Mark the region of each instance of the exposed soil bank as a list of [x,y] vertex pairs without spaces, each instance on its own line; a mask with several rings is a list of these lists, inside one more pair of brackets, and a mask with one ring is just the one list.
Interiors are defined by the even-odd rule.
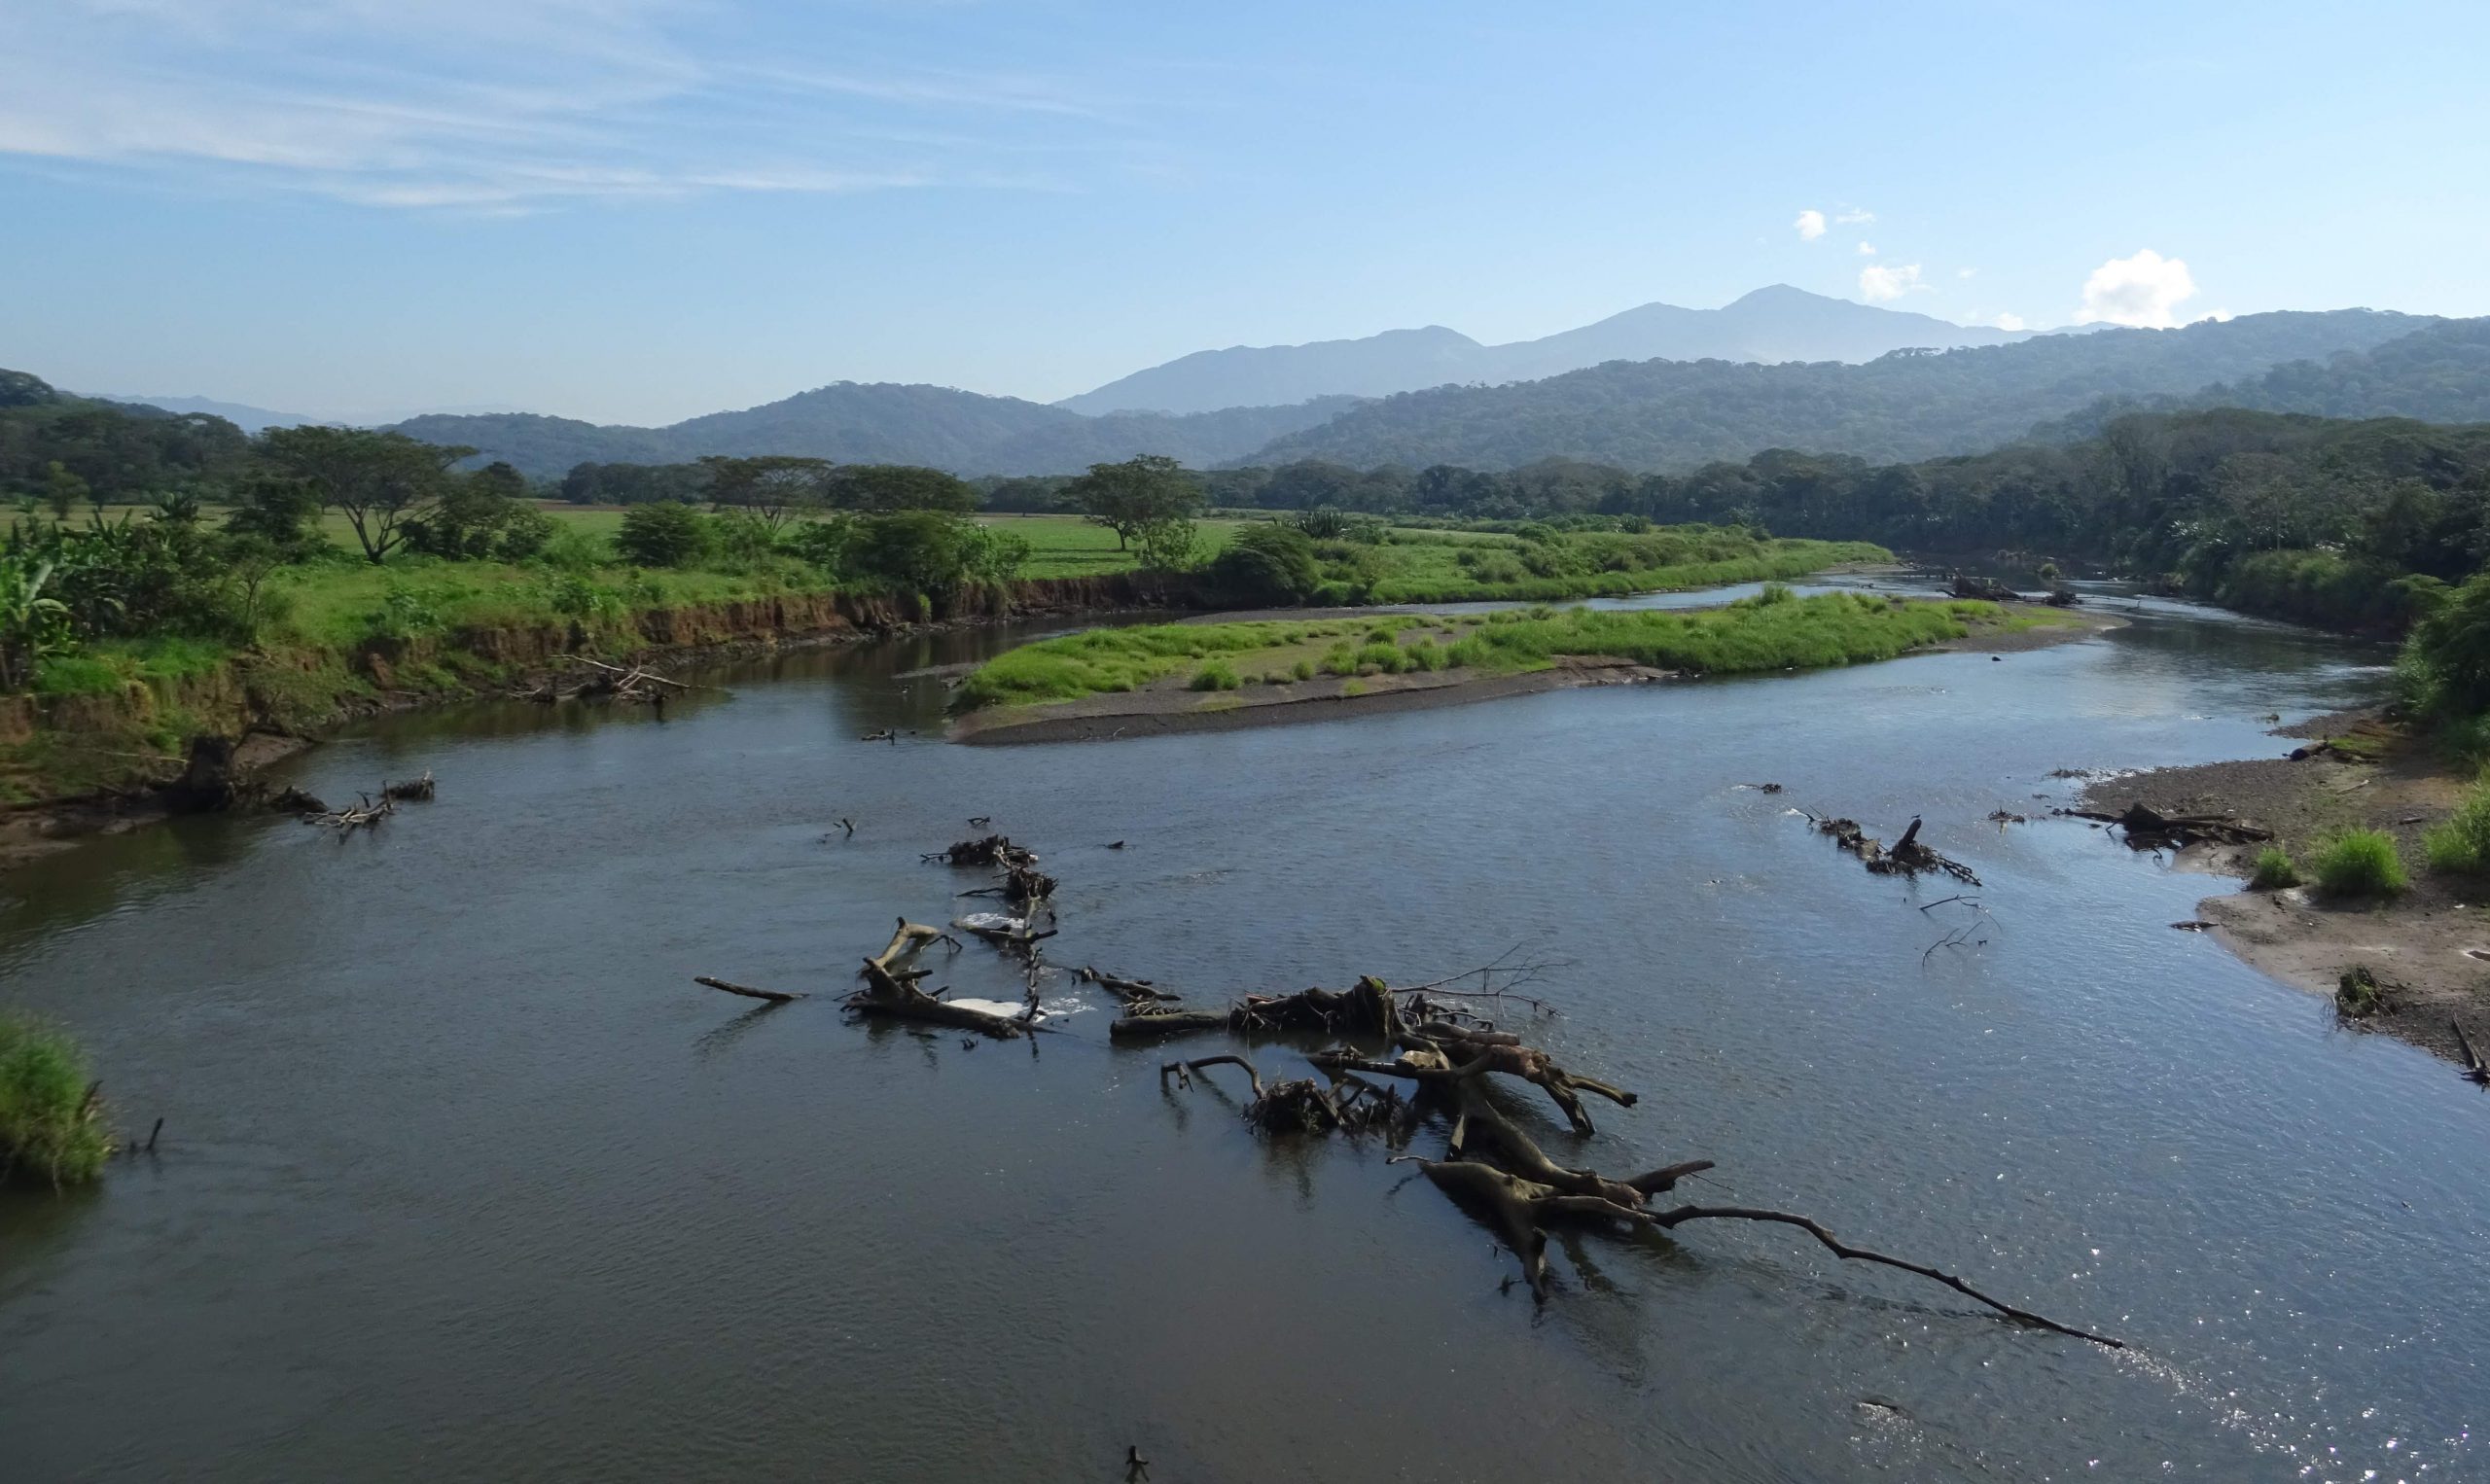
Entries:
[[606,631],[574,622],[460,630],[409,640],[374,640],[347,654],[309,651],[244,654],[210,674],[103,696],[0,698],[0,742],[86,765],[63,771],[89,785],[0,808],[0,870],[11,869],[94,833],[119,833],[189,808],[178,785],[187,760],[203,741],[231,748],[231,776],[237,782],[308,746],[346,721],[537,689],[573,654],[678,672],[751,658],[784,649],[859,641],[924,628],[964,626],[1050,614],[1092,614],[1182,606],[1182,594],[1129,573],[1110,576],[1028,580],[969,589],[939,605],[918,598],[838,592],[779,595],[644,612]]
[[[2383,739],[2375,760],[2330,751],[2294,761],[2283,742],[2274,758],[2170,768],[2093,782],[2084,789],[2084,807],[2116,813],[2138,801],[2165,814],[2225,814],[2269,830],[2303,868],[2320,841],[2345,829],[2377,829],[2394,836],[2413,878],[2412,890],[2391,902],[2330,901],[2304,886],[2279,891],[2247,891],[2205,899],[2196,909],[2216,936],[2248,963],[2287,984],[2332,998],[2344,972],[2366,966],[2387,990],[2378,1009],[2347,1024],[2385,1032],[2451,1058],[2458,1054],[2449,1019],[2460,1018],[2478,1045],[2490,1039],[2490,884],[2432,874],[2422,867],[2421,833],[2453,810],[2468,780],[2465,772],[2396,734],[2369,713],[2345,713],[2278,731],[2283,737]],[[2257,848],[2198,845],[2180,853],[2182,867],[2245,877],[2253,872]]]
[[[1138,689],[1049,704],[980,710],[959,717],[948,732],[951,741],[985,744],[1087,741],[1316,722],[1493,699],[1582,686],[1650,683],[1688,677],[1615,657],[1565,656],[1549,669],[1497,675],[1463,669],[1347,678],[1330,675],[1206,695],[1185,688],[1179,675]],[[1959,652],[2007,654],[2072,641],[2125,625],[2115,616],[2014,604],[2011,614],[2045,616],[2047,623],[2025,629],[1983,627],[1958,639],[1929,645],[1914,653]],[[1317,611],[1219,615],[1218,621],[1373,617],[1371,610]]]

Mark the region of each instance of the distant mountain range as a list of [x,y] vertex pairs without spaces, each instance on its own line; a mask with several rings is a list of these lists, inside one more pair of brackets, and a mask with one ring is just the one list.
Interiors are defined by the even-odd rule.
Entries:
[[[1895,352],[1868,363],[1614,362],[1543,379],[1493,386],[1445,386],[1370,401],[1344,397],[1191,414],[1117,413],[1091,417],[1055,406],[927,386],[839,383],[747,410],[716,413],[662,428],[615,427],[525,414],[420,417],[396,426],[425,441],[475,446],[536,477],[556,477],[580,462],[677,462],[708,454],[801,454],[847,462],[920,462],[970,476],[1066,473],[1150,451],[1198,466],[1318,459],[1354,466],[1452,464],[1503,469],[1555,456],[1677,471],[1779,446],[1897,461],[1985,449],[2103,406],[2152,400],[2190,406],[2214,388],[2284,411],[2311,399],[2388,412],[2412,376],[2389,368],[2371,374],[2380,387],[2364,399],[2339,388],[2317,390],[2331,358],[2372,351],[2446,321],[2365,310],[2254,315],[2169,331],[2114,329],[1946,351]],[[2432,412],[2482,403],[2490,418],[2490,379],[2455,377],[2437,366]],[[2296,361],[2314,364],[2282,376],[2275,369]]]
[[1055,405],[1085,413],[1143,410],[1188,413],[1230,406],[1294,403],[1324,395],[1384,396],[1457,383],[1500,383],[1540,379],[1613,361],[1867,362],[1898,349],[1996,345],[2030,338],[2030,333],[1962,326],[1921,314],[1870,306],[1778,285],[1759,289],[1719,309],[1691,309],[1654,301],[1586,326],[1533,340],[1487,346],[1441,325],[1306,344],[1200,351],[1131,374]]
[[[2253,315],[2168,331],[2107,329],[2077,335],[2010,336],[1773,287],[1709,312],[1653,304],[1547,339],[1486,348],[1447,331],[1402,331],[1359,340],[1187,357],[1054,406],[925,385],[836,383],[753,408],[713,413],[663,427],[612,426],[518,412],[430,413],[391,425],[421,440],[473,446],[536,477],[557,478],[579,463],[670,463],[715,454],[797,454],[846,462],[917,462],[968,476],[1062,474],[1142,453],[1167,454],[1196,467],[1315,459],[1352,466],[1454,464],[1493,470],[1562,457],[1671,472],[1781,447],[1891,461],[1974,452],[2026,437],[2078,438],[2125,407],[2236,406],[2358,417],[2401,415],[2439,421],[2490,420],[2490,324],[2364,310]],[[1169,402],[1234,396],[1281,399],[1187,412],[1090,411],[1156,385]],[[308,419],[197,398],[147,399],[166,409],[214,411],[251,430]],[[1360,395],[1408,375],[1428,385],[1380,397]],[[1490,359],[1506,381],[1476,371]],[[1665,343],[1679,358],[1643,354]]]
[[202,413],[221,417],[237,425],[245,433],[255,435],[271,427],[279,428],[323,423],[350,426],[375,426],[393,424],[417,415],[503,413],[517,410],[502,405],[476,405],[409,410],[404,409],[317,414],[283,411],[195,396],[168,397],[143,394],[100,393],[91,395],[94,400],[154,407],[173,413]]
[[903,463],[928,465],[968,475],[1062,473],[1149,453],[1168,454],[1195,467],[1233,461],[1283,436],[1326,421],[1354,406],[1354,398],[1328,398],[1288,406],[1232,407],[1194,415],[1120,414],[1093,417],[1040,404],[924,385],[841,382],[749,409],[709,414],[661,428],[613,426],[530,414],[417,417],[392,426],[425,442],[473,446],[532,476],[557,477],[581,462],[680,463],[710,454],[812,456],[843,463]]

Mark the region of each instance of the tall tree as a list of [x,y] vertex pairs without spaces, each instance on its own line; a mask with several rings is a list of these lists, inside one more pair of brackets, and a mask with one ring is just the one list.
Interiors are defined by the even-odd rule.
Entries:
[[857,465],[839,468],[830,477],[831,503],[840,508],[874,512],[920,510],[965,512],[978,509],[979,501],[976,490],[964,481],[941,470],[907,465]]
[[1161,455],[1143,455],[1121,463],[1093,465],[1064,490],[1066,502],[1088,520],[1117,532],[1121,550],[1148,528],[1167,524],[1188,524],[1203,504],[1202,493],[1192,475],[1174,459]]
[[717,512],[737,511],[760,519],[773,535],[796,513],[820,507],[826,502],[832,466],[826,459],[771,455],[753,457],[708,456],[698,462],[710,472],[709,495]]
[[307,483],[324,506],[344,512],[368,561],[378,565],[407,539],[407,524],[428,515],[448,486],[450,466],[478,451],[470,447],[428,444],[397,433],[309,425],[268,430],[263,437],[263,450],[271,462]]

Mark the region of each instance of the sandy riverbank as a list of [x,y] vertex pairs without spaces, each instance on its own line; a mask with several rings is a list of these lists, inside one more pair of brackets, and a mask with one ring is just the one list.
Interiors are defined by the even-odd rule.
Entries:
[[[2304,867],[2322,840],[2347,828],[2378,829],[2394,836],[2413,878],[2413,889],[2392,902],[2329,901],[2305,886],[2278,891],[2243,891],[2206,898],[2196,910],[2215,936],[2248,963],[2289,985],[2331,998],[2346,971],[2366,966],[2388,990],[2377,1011],[2347,1024],[2384,1032],[2452,1058],[2458,1051],[2449,1021],[2460,1018],[2478,1045],[2490,1041],[2490,883],[2435,875],[2424,869],[2421,835],[2456,806],[2470,774],[2364,713],[2347,713],[2278,730],[2276,757],[2172,768],[2095,781],[2084,788],[2084,808],[2116,813],[2138,801],[2165,815],[2224,815],[2264,830]],[[2247,878],[2259,847],[2198,844],[2180,853],[2182,867]],[[2330,750],[2295,761],[2285,756],[2294,745],[2347,735],[2365,743],[2353,754]]]

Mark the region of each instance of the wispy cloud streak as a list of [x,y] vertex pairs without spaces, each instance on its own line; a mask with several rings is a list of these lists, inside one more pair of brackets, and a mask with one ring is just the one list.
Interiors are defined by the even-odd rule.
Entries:
[[1000,166],[1046,138],[1070,158],[1148,154],[1156,145],[1119,105],[1073,80],[806,55],[831,50],[818,36],[791,37],[775,56],[750,27],[722,26],[723,7],[656,0],[57,0],[0,11],[0,154],[199,189],[289,191],[386,208],[523,210],[569,202],[738,192],[857,192],[944,185],[988,189],[1061,188],[1061,178]]

